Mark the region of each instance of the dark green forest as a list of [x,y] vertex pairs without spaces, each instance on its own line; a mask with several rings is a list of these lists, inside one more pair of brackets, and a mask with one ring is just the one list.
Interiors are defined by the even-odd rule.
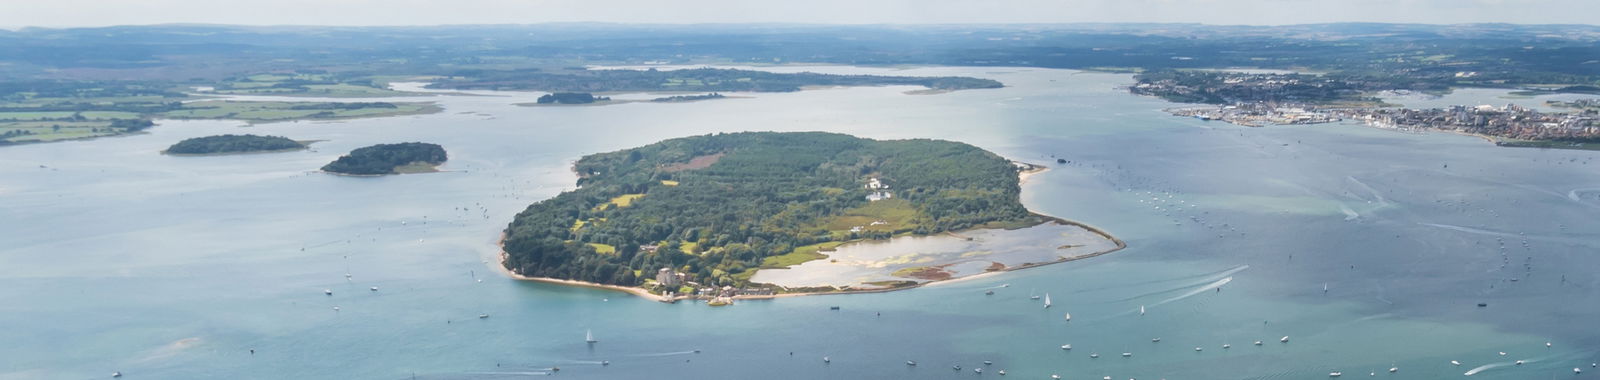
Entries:
[[323,171],[342,174],[367,175],[398,174],[397,169],[409,165],[420,163],[431,165],[441,164],[447,160],[447,155],[441,145],[417,142],[390,144],[380,144],[356,149],[321,168]]
[[185,139],[169,147],[165,152],[171,154],[208,154],[276,151],[302,149],[306,145],[285,137],[276,136],[238,135],[227,134],[223,135],[201,137]]
[[[575,164],[581,188],[532,205],[517,215],[505,232],[506,267],[520,274],[634,286],[661,267],[672,267],[689,274],[692,282],[743,285],[766,258],[794,253],[804,246],[861,239],[882,239],[901,234],[928,234],[999,224],[1036,223],[1035,217],[1020,204],[1017,169],[1007,159],[970,145],[942,140],[869,140],[841,134],[752,132],[676,138],[637,148],[585,156]],[[866,201],[868,178],[876,178],[888,186],[895,198],[876,202]],[[876,220],[890,220],[887,227],[853,231],[850,227]]]

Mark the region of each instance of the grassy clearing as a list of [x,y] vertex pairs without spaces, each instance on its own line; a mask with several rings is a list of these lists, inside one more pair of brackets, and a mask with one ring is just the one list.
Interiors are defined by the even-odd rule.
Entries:
[[817,244],[798,247],[789,253],[784,255],[765,257],[762,262],[761,268],[772,269],[784,268],[810,261],[826,258],[827,256],[821,252],[831,251],[846,242],[826,242]]
[[[868,203],[864,206],[849,210],[839,216],[828,219],[822,228],[831,232],[846,233],[853,227],[860,226],[869,231],[905,231],[914,229],[918,226],[914,223],[922,214],[908,200],[897,198]],[[874,221],[882,221],[888,224],[871,225]]]
[[614,254],[618,251],[614,246],[598,243],[587,243],[590,247],[594,248],[595,252],[601,254]]
[[696,253],[700,245],[698,242],[683,242],[679,244],[679,251],[687,253]]
[[645,196],[645,194],[626,194],[611,199],[608,203],[620,208],[628,207],[635,201]]

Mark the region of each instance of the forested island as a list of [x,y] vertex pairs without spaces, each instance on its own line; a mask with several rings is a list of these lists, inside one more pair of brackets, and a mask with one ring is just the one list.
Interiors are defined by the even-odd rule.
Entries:
[[596,97],[589,93],[567,93],[560,92],[543,95],[536,99],[536,104],[590,104],[599,101],[609,101],[610,97]]
[[721,94],[713,92],[713,93],[698,95],[681,95],[662,97],[651,99],[651,102],[687,102],[704,100],[719,99],[727,97]]
[[671,268],[664,282],[685,281],[743,287],[758,268],[781,268],[824,257],[821,253],[848,241],[910,235],[925,235],[974,228],[1017,228],[1037,225],[1049,219],[1031,213],[1019,202],[1018,166],[1000,156],[964,143],[927,139],[882,141],[830,133],[749,132],[676,138],[637,148],[585,156],[574,164],[580,188],[534,204],[517,215],[504,232],[504,266],[517,275],[633,287],[655,282],[660,270]]
[[730,69],[701,68],[676,70],[623,70],[619,69],[597,70],[573,70],[553,71],[535,70],[480,72],[467,73],[470,79],[456,79],[437,82],[432,87],[458,89],[527,90],[564,92],[720,91],[769,92],[796,92],[807,86],[863,86],[912,85],[941,90],[981,89],[1004,87],[999,81],[968,77],[914,77],[867,75],[840,75],[805,72],[801,73],[779,73],[763,71]]
[[306,144],[285,137],[277,136],[241,135],[226,134],[185,139],[166,149],[163,153],[179,155],[197,155],[245,153],[278,152],[305,149]]
[[418,173],[437,171],[435,167],[447,161],[447,155],[441,145],[417,142],[391,144],[379,144],[356,149],[321,168],[325,172],[350,175],[376,175]]

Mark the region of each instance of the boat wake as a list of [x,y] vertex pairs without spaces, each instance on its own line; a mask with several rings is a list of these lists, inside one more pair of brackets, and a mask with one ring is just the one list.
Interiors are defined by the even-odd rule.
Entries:
[[1117,300],[1116,302],[1124,302],[1146,297],[1169,293],[1192,288],[1209,283],[1213,283],[1222,278],[1229,278],[1233,275],[1249,268],[1249,265],[1242,265],[1237,267],[1213,274],[1205,275],[1201,280],[1166,289],[1144,293]]
[[1156,303],[1150,306],[1159,306],[1194,296],[1220,287],[1231,282],[1234,278],[1230,276],[1205,285],[1201,287],[1192,290],[1181,295],[1164,300]]

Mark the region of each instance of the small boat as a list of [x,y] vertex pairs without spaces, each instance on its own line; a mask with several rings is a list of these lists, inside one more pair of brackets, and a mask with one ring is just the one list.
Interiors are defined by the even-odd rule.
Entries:
[[369,288],[371,292],[372,291],[378,291],[378,287],[374,286]]
[[1525,364],[1525,361],[1523,360],[1518,360],[1513,364],[1517,365],[1521,365]]
[[1056,374],[1052,374],[1051,377],[1051,379],[1055,379],[1057,380],[1061,378],[1060,376]]
[[1259,341],[1254,341],[1254,345],[1260,346],[1264,343],[1263,342],[1258,340]]
[[481,314],[477,317],[480,319],[485,319],[489,317],[489,315],[485,313],[483,314]]
[[1390,373],[1394,373],[1398,371],[1398,367],[1391,367],[1389,370]]
[[1161,338],[1157,337],[1158,338],[1153,338],[1151,341],[1154,343],[1162,341],[1161,340]]
[[119,372],[121,371],[113,372],[113,374],[111,376],[114,378],[119,378],[123,375]]
[[1498,355],[1501,356],[1505,356],[1508,354],[1505,352],[1498,352]]
[[995,293],[991,290],[988,290],[983,294],[988,295],[992,295]]
[[1229,344],[1223,344],[1222,347],[1224,349],[1230,349],[1231,347],[1231,345]]
[[917,365],[916,362],[907,360],[909,361],[906,361],[906,365],[911,366],[915,366]]
[[1329,373],[1329,377],[1338,377],[1342,376],[1342,372],[1335,371]]
[[830,310],[840,310],[840,307],[838,306],[830,306]]
[[1070,350],[1072,349],[1072,345],[1070,344],[1065,344],[1059,347],[1063,350]]
[[1129,352],[1125,352],[1121,354],[1123,355],[1121,356],[1126,357],[1131,357],[1133,354]]
[[1573,370],[1575,374],[1581,374],[1582,372],[1582,370],[1580,368],[1574,367]]
[[[586,337],[585,341],[588,343],[595,343],[599,341],[594,337],[594,335],[592,334],[592,330],[586,330]],[[485,317],[488,315],[485,315],[481,317]]]
[[1455,360],[1451,360],[1450,362],[1451,364],[1456,366],[1460,366],[1461,364],[1460,362]]
[[956,365],[951,368],[955,371],[957,371],[961,370],[961,366],[957,365]]
[[981,374],[983,369],[981,368],[974,368],[974,372],[977,373]]
[[1323,288],[1323,292],[1326,293],[1329,291],[1329,287],[1328,283],[1325,282]]
[[992,361],[986,360],[982,362],[984,363],[982,364],[987,365],[992,365]]
[[1285,336],[1281,338],[1280,337],[1280,342],[1285,343],[1289,341],[1289,336]]
[[1044,307],[1047,308],[1051,307],[1052,303],[1050,297],[1048,293],[1046,293],[1044,297]]
[[1067,321],[1071,321],[1072,317],[1070,313],[1065,313],[1064,315],[1064,319]]
[[1144,305],[1141,305],[1139,309],[1139,313],[1141,316],[1146,314],[1146,310]]
[[333,310],[337,312],[341,310],[339,306],[333,306]]
[[610,362],[608,361],[602,361],[601,364],[603,366],[609,366]]
[[334,292],[330,289],[325,289],[324,292],[327,295],[331,296],[333,293]]
[[826,363],[831,363],[831,359],[828,357],[826,356],[821,359]]
[[1548,342],[1545,344],[1548,349],[1554,345],[1550,342]]
[[1034,289],[1030,289],[1030,299],[1035,300],[1041,299],[1040,298],[1040,296],[1036,294],[1035,290]]
[[1006,375],[1006,371],[1002,369],[997,372],[998,374],[1003,376]]
[[1100,356],[1096,353],[1092,353],[1091,355],[1090,353],[1090,358],[1095,359],[1093,358],[1097,358]]
[[1193,349],[1197,352],[1203,351],[1203,348],[1201,347],[1196,347]]

